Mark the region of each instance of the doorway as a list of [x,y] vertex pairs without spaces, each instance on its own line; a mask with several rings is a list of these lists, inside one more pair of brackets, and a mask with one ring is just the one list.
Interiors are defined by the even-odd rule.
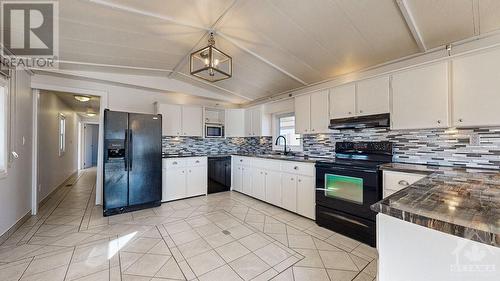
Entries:
[[99,129],[99,125],[97,124],[85,123],[83,126],[83,156],[84,154],[82,166],[85,169],[97,166],[98,149]]

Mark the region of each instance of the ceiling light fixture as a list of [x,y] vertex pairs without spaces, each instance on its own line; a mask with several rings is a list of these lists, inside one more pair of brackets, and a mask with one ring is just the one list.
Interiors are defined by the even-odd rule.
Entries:
[[207,46],[190,54],[190,74],[192,75],[210,82],[214,82],[226,79],[232,77],[232,58],[228,55],[216,48],[215,45],[214,33],[210,32]]
[[91,98],[87,96],[75,95],[74,98],[79,101],[82,102],[86,102],[90,101]]

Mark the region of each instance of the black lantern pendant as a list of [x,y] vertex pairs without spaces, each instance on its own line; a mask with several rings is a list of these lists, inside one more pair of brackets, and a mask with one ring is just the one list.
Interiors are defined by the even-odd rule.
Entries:
[[214,82],[230,78],[232,75],[232,58],[215,47],[215,40],[212,32],[211,31],[208,41],[208,46],[205,47],[195,52],[190,55],[190,74],[210,82]]

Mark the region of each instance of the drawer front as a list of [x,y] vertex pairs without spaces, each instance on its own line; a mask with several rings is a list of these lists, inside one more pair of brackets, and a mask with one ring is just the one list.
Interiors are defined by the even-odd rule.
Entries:
[[251,158],[247,157],[237,156],[233,156],[233,161],[238,164],[243,165],[249,166],[251,163]]
[[282,161],[276,160],[263,159],[255,158],[252,162],[252,167],[253,167],[265,170],[269,170],[280,171],[281,169],[281,165]]
[[384,171],[383,174],[384,196],[387,196],[385,191],[388,190],[396,192],[427,176],[424,174],[418,174],[398,172],[388,171]]
[[189,157],[191,158],[187,158],[187,164],[185,164],[189,167],[204,166],[208,165],[207,164],[207,157]]
[[170,158],[166,159],[163,159],[163,167],[166,169],[172,169],[176,168],[185,167],[187,162],[186,159],[187,158]]
[[282,161],[281,168],[283,172],[295,174],[300,175],[311,176],[315,176],[315,169],[314,164],[306,163],[302,163],[290,161]]

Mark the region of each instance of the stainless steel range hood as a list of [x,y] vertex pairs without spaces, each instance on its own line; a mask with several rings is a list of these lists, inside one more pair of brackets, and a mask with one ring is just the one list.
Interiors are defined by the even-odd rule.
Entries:
[[351,129],[374,128],[386,128],[390,127],[390,113],[381,114],[362,116],[345,118],[331,119],[330,122],[329,129],[339,130],[344,129]]

